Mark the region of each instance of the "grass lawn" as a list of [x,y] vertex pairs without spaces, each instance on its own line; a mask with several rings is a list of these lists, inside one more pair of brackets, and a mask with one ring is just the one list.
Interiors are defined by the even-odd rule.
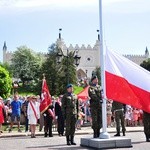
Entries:
[[[19,88],[18,87],[18,91],[19,95],[25,96],[30,95],[35,95],[35,93],[30,91],[26,88],[21,88],[23,87]],[[76,94],[80,93],[83,89],[83,87],[74,86],[74,93]]]
[[76,94],[80,93],[83,89],[83,87],[74,86],[74,93]]

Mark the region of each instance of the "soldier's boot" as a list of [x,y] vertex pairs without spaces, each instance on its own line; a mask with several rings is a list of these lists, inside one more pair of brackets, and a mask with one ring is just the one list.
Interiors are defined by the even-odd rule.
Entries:
[[53,134],[51,133],[50,132],[49,137],[53,137]]
[[150,142],[149,135],[147,134],[145,134],[146,138],[146,142]]
[[93,138],[97,138],[98,137],[97,134],[98,134],[96,129],[95,131],[94,129],[94,133]]
[[44,137],[47,137],[47,132],[45,132]]
[[97,137],[101,136],[100,135],[100,130],[98,130],[97,133]]
[[113,135],[116,136],[120,136],[120,133],[118,131],[117,134]]
[[74,136],[71,136],[71,145],[76,145],[76,143],[74,141]]
[[49,132],[49,137],[53,137],[53,136],[52,132]]
[[125,136],[125,131],[123,131],[123,136]]
[[66,136],[67,145],[71,145],[70,141],[69,136]]

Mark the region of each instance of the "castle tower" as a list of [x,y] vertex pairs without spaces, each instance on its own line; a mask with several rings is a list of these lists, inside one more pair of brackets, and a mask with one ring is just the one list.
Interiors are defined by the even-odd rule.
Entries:
[[59,32],[59,36],[56,42],[56,43],[60,49],[61,48],[63,51],[64,43],[64,42],[62,38],[61,37],[61,33],[62,29],[60,27]]
[[148,59],[149,56],[149,52],[147,47],[146,46],[145,55]]
[[6,56],[7,50],[6,41],[4,42],[3,51],[3,63],[7,62],[6,61]]

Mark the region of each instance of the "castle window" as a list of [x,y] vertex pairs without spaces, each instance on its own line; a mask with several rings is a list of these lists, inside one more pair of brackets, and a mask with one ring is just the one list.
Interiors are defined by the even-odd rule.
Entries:
[[88,58],[86,59],[89,61],[92,59]]

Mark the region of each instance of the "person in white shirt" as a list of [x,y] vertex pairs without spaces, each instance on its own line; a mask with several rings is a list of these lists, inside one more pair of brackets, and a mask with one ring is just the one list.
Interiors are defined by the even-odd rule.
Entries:
[[38,99],[34,96],[32,96],[30,102],[29,101],[28,106],[27,113],[30,126],[31,134],[31,138],[35,138],[35,134],[36,126],[37,122],[40,117],[39,103],[36,101]]

